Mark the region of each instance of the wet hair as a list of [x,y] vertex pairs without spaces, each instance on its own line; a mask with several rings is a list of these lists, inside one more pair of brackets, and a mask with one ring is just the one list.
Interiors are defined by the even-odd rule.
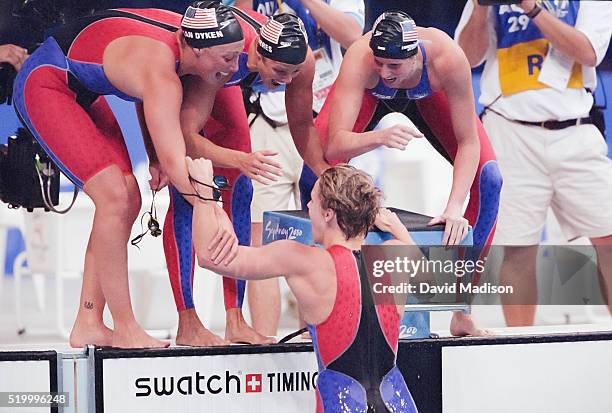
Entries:
[[257,47],[258,52],[263,56],[275,61],[295,65],[303,63],[306,58],[308,47],[308,41],[306,31],[303,23],[299,17],[290,13],[283,13],[272,16],[262,27],[259,32]]
[[181,21],[181,27],[183,34],[183,38],[189,46],[199,49],[237,42],[243,39],[243,33],[240,25],[230,8],[223,5],[218,1],[196,1],[189,6],[185,12]]
[[365,236],[373,226],[381,204],[382,194],[380,190],[376,188],[371,177],[366,173],[347,164],[342,164],[329,168],[322,173],[319,179],[320,201],[323,209],[332,209],[336,214],[336,220],[347,240],[359,236]]

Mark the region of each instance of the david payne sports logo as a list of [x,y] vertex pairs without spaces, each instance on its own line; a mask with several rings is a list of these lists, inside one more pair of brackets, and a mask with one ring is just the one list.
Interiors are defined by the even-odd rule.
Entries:
[[252,393],[260,393],[307,392],[315,389],[318,372],[281,372],[237,374],[233,374],[226,370],[224,374],[218,374],[204,375],[197,371],[193,374],[179,377],[172,376],[150,377],[136,377],[134,384],[136,397],[158,397],[171,396],[176,394],[185,395],[206,395]]

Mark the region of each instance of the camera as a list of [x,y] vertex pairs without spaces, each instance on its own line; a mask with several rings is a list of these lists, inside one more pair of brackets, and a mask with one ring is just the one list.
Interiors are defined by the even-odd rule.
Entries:
[[478,0],[478,4],[481,5],[486,6],[501,5],[505,5],[520,4],[522,0]]
[[13,83],[17,73],[13,66],[8,63],[2,63],[0,66],[0,104],[11,104]]
[[9,137],[7,145],[0,145],[0,200],[8,204],[12,208],[22,207],[32,212],[34,208],[44,208],[48,210],[59,204],[59,195],[60,173],[59,169],[51,160],[29,131],[24,128],[19,128],[15,136]]

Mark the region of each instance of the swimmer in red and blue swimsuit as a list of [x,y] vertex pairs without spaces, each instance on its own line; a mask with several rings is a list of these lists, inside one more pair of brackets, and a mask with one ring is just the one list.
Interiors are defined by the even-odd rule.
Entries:
[[[179,327],[177,337],[177,344],[188,345],[205,345],[226,344],[207,330],[201,330],[201,334],[197,334],[197,330],[204,328],[197,318],[193,296],[193,280],[195,260],[191,236],[191,226],[192,206],[175,188],[170,187],[171,201],[165,220],[163,235],[165,252],[170,279],[175,301],[179,315]],[[249,125],[246,118],[240,82],[250,74],[246,66],[248,55],[248,49],[257,35],[256,31],[265,20],[264,16],[246,10],[243,16],[235,16],[240,24],[245,41],[245,45],[238,58],[238,69],[217,93],[209,119],[202,128],[201,134],[212,143],[224,148],[245,153],[251,153]],[[215,174],[226,176],[231,184],[231,189],[223,192],[223,208],[232,221],[239,245],[250,245],[250,205],[252,197],[252,187],[250,179],[237,168],[227,168],[215,167]],[[247,331],[233,333],[232,317],[239,317],[243,322],[241,311],[246,282],[223,277],[223,293],[225,309],[228,314],[226,338],[230,341],[261,342],[270,341],[246,327]],[[205,107],[204,103],[194,104],[190,106]],[[223,165],[223,161],[214,163]]]
[[400,316],[395,306],[391,305],[375,304],[363,260],[360,251],[352,251],[342,246],[333,246],[327,250],[334,261],[336,272],[336,291],[343,293],[337,294],[332,313],[325,321],[317,325],[306,325],[312,338],[319,367],[319,374],[317,384],[317,412],[335,412],[339,411],[358,412],[417,412],[416,408],[402,375],[396,365],[396,359],[398,347]]
[[[314,243],[322,244],[323,248],[307,246],[291,240],[277,241],[260,248],[240,247],[236,258],[228,265],[216,258],[207,247],[216,243],[217,220],[210,212],[211,202],[200,199],[194,203],[194,243],[201,266],[227,276],[251,280],[284,276],[298,303],[299,308],[311,334],[318,364],[316,399],[316,411],[323,413],[347,412],[382,413],[416,413],[417,409],[402,375],[396,365],[400,319],[404,306],[395,306],[389,297],[374,297],[360,250],[365,235],[375,222],[381,230],[389,232],[394,238],[384,244],[415,245],[396,214],[380,207],[381,195],[368,175],[349,165],[339,165],[325,170],[314,186],[308,208]],[[189,173],[201,183],[210,183],[212,176],[210,161],[201,158],[195,161],[189,160]],[[210,196],[210,189],[200,184],[197,190],[204,199]]]
[[[287,110],[290,115],[290,127],[297,146],[307,161],[319,171],[325,168],[321,146],[317,139],[311,110],[306,109],[307,100],[312,99],[312,79],[314,72],[314,59],[307,45],[301,21],[292,14],[280,14],[269,20],[264,16],[253,11],[231,8],[242,28],[246,45],[239,57],[237,71],[226,79],[225,85],[217,94],[210,116],[205,109],[210,106],[208,93],[199,93],[196,87],[185,97],[183,123],[188,152],[192,157],[206,156],[216,165],[222,165],[230,168],[216,168],[214,173],[226,175],[232,184],[232,189],[224,192],[223,202],[225,211],[232,220],[240,245],[250,245],[250,204],[252,196],[251,179],[272,178],[275,173],[280,173],[273,159],[259,161],[258,169],[241,171],[235,159],[242,156],[237,151],[250,152],[250,133],[241,88],[260,91],[281,87],[285,87]],[[195,257],[192,245],[191,206],[177,191],[171,190],[171,207],[166,218],[164,244],[175,300],[179,314],[178,344],[193,345],[216,345],[226,343],[203,327],[195,312],[192,291]],[[226,340],[233,342],[266,343],[272,340],[257,333],[244,322],[241,310],[245,288],[245,281],[223,278],[226,315]],[[280,28],[278,39],[270,35],[261,27],[266,24]],[[200,146],[205,140],[209,146]],[[280,47],[282,42],[289,46]]]
[[[485,257],[492,240],[497,216],[502,180],[494,152],[484,129],[475,112],[469,64],[461,51],[447,35],[433,28],[417,28],[413,20],[403,12],[387,12],[379,17],[372,32],[367,34],[347,51],[340,74],[316,122],[328,160],[344,161],[380,146],[385,146],[404,150],[410,139],[421,135],[405,125],[373,131],[383,116],[393,112],[405,113],[439,153],[454,165],[453,184],[446,211],[433,222],[446,222],[447,244],[454,245],[464,238],[469,224],[473,229],[474,248],[467,250],[465,258],[474,260]],[[469,317],[456,313],[451,326],[451,333],[458,335],[481,335],[486,333],[475,326]],[[463,219],[462,209],[469,190],[470,199]],[[476,283],[479,274],[474,274]]]
[[[124,9],[110,10],[82,18],[55,31],[23,65],[16,78],[13,95],[16,111],[25,125],[66,176],[90,196],[95,204],[94,220],[85,259],[84,279],[79,310],[69,342],[75,347],[91,344],[124,347],[156,347],[168,345],[150,337],[136,322],[131,306],[127,278],[127,243],[132,226],[140,209],[140,193],[121,131],[103,95],[114,95],[126,100],[137,102],[137,109],[147,124],[142,133],[152,141],[150,157],[154,188],[165,183],[164,173],[173,185],[182,192],[192,191],[184,161],[186,152],[179,117],[182,95],[180,76],[195,75],[214,81],[235,70],[238,54],[244,48],[241,27],[227,8],[207,2],[199,2],[183,16],[163,10],[149,9]],[[113,317],[114,332],[105,327],[101,315],[107,302]],[[215,40],[202,44],[201,40],[207,37]],[[207,20],[205,27],[198,26],[201,19]]]

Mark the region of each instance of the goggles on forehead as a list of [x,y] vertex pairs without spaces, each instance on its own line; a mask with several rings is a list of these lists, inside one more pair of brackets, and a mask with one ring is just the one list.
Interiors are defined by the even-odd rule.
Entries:
[[416,55],[418,50],[418,42],[409,43],[401,42],[390,42],[383,44],[376,42],[372,42],[370,45],[374,55],[377,57],[393,59],[406,59],[412,57]]

